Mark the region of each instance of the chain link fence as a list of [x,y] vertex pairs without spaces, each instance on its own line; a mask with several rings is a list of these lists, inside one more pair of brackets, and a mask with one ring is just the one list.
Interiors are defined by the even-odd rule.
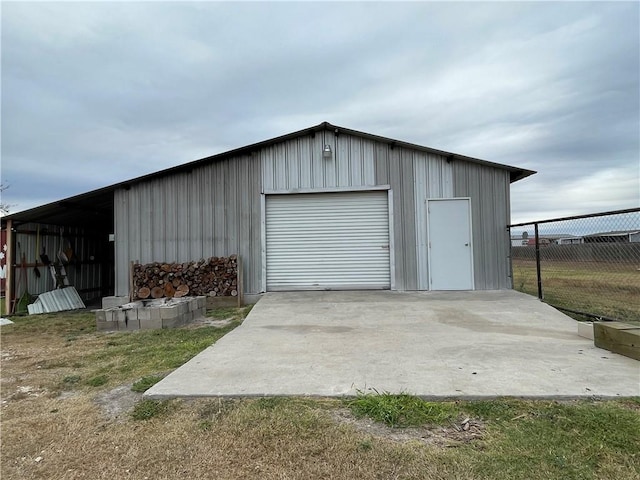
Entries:
[[509,226],[512,246],[511,253],[514,289],[537,296],[548,304],[575,316],[607,320],[640,321],[640,208],[562,218]]

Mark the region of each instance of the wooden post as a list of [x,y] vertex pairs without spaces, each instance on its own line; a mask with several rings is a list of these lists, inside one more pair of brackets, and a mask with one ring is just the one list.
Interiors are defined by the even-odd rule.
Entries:
[[7,248],[5,260],[6,269],[5,288],[5,301],[4,314],[8,314],[13,313],[15,301],[14,300],[15,295],[14,288],[14,275],[15,271],[13,266],[14,262],[14,236],[12,231],[13,223],[11,219],[8,219],[6,225],[7,232],[6,239]]

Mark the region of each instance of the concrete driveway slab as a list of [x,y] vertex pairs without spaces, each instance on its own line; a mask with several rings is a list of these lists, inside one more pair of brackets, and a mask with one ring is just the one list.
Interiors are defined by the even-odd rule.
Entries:
[[437,292],[334,292],[268,293],[257,303],[243,324],[144,393],[147,397],[158,398],[220,396],[343,396],[370,389],[397,393],[406,392],[428,398],[474,398],[507,396],[557,398],[640,396],[640,362],[595,347],[592,341],[577,336],[577,322],[533,297],[514,291]]

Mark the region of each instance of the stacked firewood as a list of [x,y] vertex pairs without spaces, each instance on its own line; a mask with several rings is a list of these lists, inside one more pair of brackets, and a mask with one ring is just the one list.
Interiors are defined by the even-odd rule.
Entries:
[[134,296],[141,299],[168,297],[180,297],[188,295],[232,296],[238,296],[238,262],[236,254],[228,257],[213,257],[193,262],[181,263],[166,263],[134,264],[132,273],[133,277]]

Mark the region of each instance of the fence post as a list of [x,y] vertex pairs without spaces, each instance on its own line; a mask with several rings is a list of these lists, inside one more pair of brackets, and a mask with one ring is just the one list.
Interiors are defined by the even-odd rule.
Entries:
[[534,223],[535,241],[535,250],[536,266],[537,280],[538,298],[543,301],[542,281],[541,277],[540,254],[539,236],[538,227],[538,223]]

